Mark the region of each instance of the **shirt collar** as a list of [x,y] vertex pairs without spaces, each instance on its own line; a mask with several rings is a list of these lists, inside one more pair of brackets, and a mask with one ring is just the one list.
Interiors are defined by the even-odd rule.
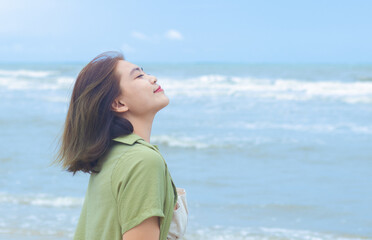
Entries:
[[147,142],[141,137],[138,135],[134,133],[130,133],[132,134],[124,135],[120,136],[113,139],[115,141],[130,145],[132,145],[136,142],[138,142],[151,148],[158,151],[159,150],[157,145],[154,145]]
[[142,139],[141,137],[134,133],[131,133],[127,135],[123,135],[115,138],[112,140],[119,142],[130,145],[132,145],[139,140]]

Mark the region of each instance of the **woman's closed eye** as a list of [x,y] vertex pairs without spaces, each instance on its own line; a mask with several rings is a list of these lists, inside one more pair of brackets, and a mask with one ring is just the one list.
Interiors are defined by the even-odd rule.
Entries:
[[139,78],[141,78],[145,75],[141,74],[137,76],[136,79]]

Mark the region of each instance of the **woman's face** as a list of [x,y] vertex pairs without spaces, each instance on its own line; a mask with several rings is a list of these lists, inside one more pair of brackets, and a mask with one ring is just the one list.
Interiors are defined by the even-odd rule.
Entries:
[[134,115],[154,114],[169,104],[169,99],[164,93],[164,91],[160,91],[154,92],[161,86],[157,84],[157,77],[146,74],[141,68],[136,65],[124,60],[120,60],[117,64],[116,69],[115,69],[120,79],[121,96],[117,97],[118,104],[128,112]]

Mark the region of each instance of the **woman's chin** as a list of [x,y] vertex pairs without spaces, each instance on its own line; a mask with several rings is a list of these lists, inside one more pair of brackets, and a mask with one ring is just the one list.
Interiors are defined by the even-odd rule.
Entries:
[[166,95],[164,99],[159,106],[158,111],[159,111],[168,105],[170,101],[168,97]]

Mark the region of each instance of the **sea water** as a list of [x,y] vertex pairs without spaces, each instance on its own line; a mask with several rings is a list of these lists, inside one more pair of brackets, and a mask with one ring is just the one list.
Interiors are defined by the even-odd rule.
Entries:
[[[185,240],[268,239],[313,239],[372,239],[372,64],[235,64],[231,63],[137,64],[149,73],[158,77],[158,83],[170,99],[170,104],[155,116],[150,143],[158,145],[167,163],[176,187],[186,188],[189,213],[189,222]],[[83,64],[0,64],[0,239],[71,239],[79,217],[89,176],[81,173],[74,176],[51,164],[63,127],[74,82]]]

